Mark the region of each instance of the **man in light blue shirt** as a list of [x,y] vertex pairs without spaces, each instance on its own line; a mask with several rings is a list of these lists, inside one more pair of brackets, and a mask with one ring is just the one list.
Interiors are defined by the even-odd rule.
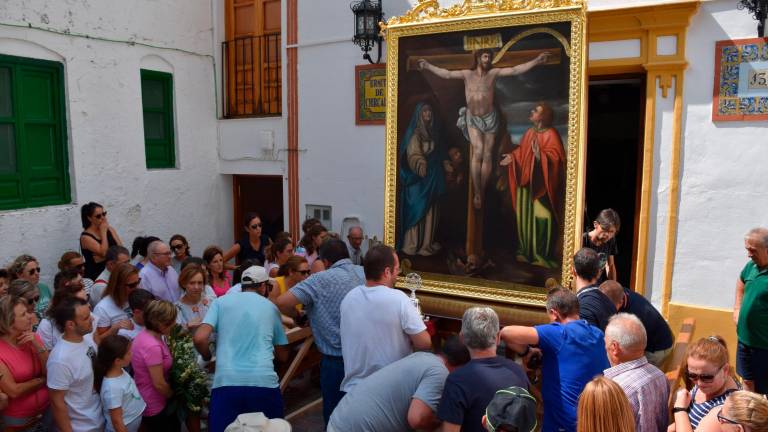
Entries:
[[148,247],[148,252],[150,261],[140,270],[139,275],[141,279],[141,288],[151,292],[159,299],[166,300],[173,303],[177,301],[181,296],[181,291],[178,284],[178,274],[171,265],[171,251],[168,245],[161,241],[153,241]]
[[322,260],[327,270],[314,274],[279,297],[275,302],[283,313],[290,316],[295,316],[295,305],[302,304],[308,315],[316,345],[323,356],[321,362],[321,390],[323,401],[323,415],[326,426],[333,410],[343,396],[340,386],[345,374],[342,354],[340,330],[340,304],[348,292],[357,286],[366,283],[363,268],[351,262],[346,244],[340,240],[330,239],[320,247],[318,259]]
[[203,322],[194,335],[195,346],[205,360],[210,360],[209,336],[215,331],[217,335],[216,357],[216,368],[210,405],[209,428],[212,432],[221,432],[241,414],[252,412],[262,412],[269,418],[283,418],[283,402],[273,362],[275,353],[280,361],[288,360],[287,348],[277,346],[288,344],[277,307],[266,298],[269,278],[265,268],[258,266],[252,266],[244,271],[241,280],[242,292],[230,293],[215,300],[208,311]]

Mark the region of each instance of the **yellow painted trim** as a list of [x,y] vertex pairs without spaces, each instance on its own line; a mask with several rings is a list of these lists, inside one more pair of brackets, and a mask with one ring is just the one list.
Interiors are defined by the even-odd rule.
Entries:
[[732,310],[728,309],[708,307],[670,302],[669,305],[669,316],[668,321],[671,328],[676,335],[679,331],[680,327],[683,320],[690,317],[694,318],[696,321],[692,338],[693,341],[716,334],[722,336],[725,340],[729,350],[730,364],[735,365],[735,355],[737,344],[737,340],[736,327],[732,320]]
[[650,227],[650,218],[652,187],[655,124],[656,92],[657,79],[655,75],[649,75],[646,80],[646,106],[644,135],[642,173],[641,180],[641,195],[639,225],[638,229],[637,260],[635,264],[635,282],[634,291],[644,295],[647,263],[648,245],[648,234]]
[[684,71],[680,70],[675,76],[675,96],[673,112],[672,153],[669,184],[669,200],[664,269],[662,284],[662,315],[669,318],[669,304],[671,299],[673,274],[675,257],[678,222],[680,178],[680,169],[682,130],[682,104],[684,81]]
[[[666,98],[675,77],[675,91],[670,183],[670,196],[665,245],[665,262],[663,272],[662,297],[662,312],[669,317],[669,311],[677,234],[679,201],[682,107],[684,72],[687,67],[685,53],[687,28],[693,15],[698,9],[701,0],[688,0],[679,2],[619,9],[589,11],[588,16],[588,42],[599,42],[641,39],[641,56],[636,58],[605,59],[589,61],[588,68],[590,76],[645,72],[646,76],[646,105],[641,182],[641,193],[637,242],[637,258],[635,266],[634,290],[645,295],[646,288],[649,235],[651,223],[651,207],[653,191],[655,133],[656,129],[655,117],[657,85],[661,88],[662,97]],[[677,36],[676,51],[675,55],[657,55],[657,39],[661,36]]]

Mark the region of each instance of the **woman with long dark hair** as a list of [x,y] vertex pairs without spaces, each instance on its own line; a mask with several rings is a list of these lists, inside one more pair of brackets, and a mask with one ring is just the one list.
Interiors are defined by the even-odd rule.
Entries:
[[97,318],[96,323],[97,333],[106,337],[105,333],[112,334],[116,334],[120,329],[133,330],[133,324],[131,321],[131,309],[128,303],[128,298],[131,292],[139,287],[140,281],[139,272],[131,265],[126,263],[119,265],[112,270],[109,281],[102,298],[94,309],[94,314]]
[[174,234],[169,241],[169,246],[173,254],[171,265],[173,266],[177,273],[181,274],[181,266],[184,261],[191,256],[190,248],[187,240],[182,234]]
[[225,268],[223,256],[223,251],[218,246],[210,246],[203,252],[203,259],[205,262],[208,273],[208,281],[217,297],[220,297],[226,294],[232,286],[232,278]]
[[270,239],[262,230],[263,226],[261,218],[258,213],[252,212],[246,214],[244,220],[246,235],[235,243],[223,256],[225,263],[229,262],[232,258],[237,257],[237,262],[239,263],[247,259],[258,260],[259,265],[263,265],[265,261],[265,247],[270,244]]
[[122,241],[114,228],[110,226],[107,217],[107,211],[99,204],[94,202],[90,202],[81,206],[81,222],[84,230],[80,236],[80,244],[83,256],[85,259],[85,277],[95,280],[105,267],[105,258],[107,250],[110,246],[118,245],[122,245]]

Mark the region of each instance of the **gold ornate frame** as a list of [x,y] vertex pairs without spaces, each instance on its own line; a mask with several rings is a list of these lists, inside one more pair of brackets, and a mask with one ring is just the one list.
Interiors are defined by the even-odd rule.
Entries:
[[[571,26],[569,85],[568,147],[567,152],[563,257],[561,283],[567,287],[571,277],[569,257],[579,248],[582,224],[585,165],[585,99],[586,77],[586,4],[581,0],[466,0],[461,4],[442,9],[436,0],[420,0],[413,8],[401,16],[391,18],[387,24],[381,23],[387,44],[387,110],[386,125],[385,210],[384,243],[394,247],[396,235],[397,177],[398,84],[399,39],[403,37],[494,28],[562,22],[569,22]],[[436,294],[496,302],[543,307],[546,299],[545,288],[519,284],[430,273],[423,273],[423,291]],[[401,276],[397,286],[402,286],[405,280]]]

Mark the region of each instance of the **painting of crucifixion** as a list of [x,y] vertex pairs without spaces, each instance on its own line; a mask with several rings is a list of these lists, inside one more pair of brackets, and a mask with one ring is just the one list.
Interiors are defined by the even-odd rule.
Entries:
[[399,37],[397,69],[397,157],[395,247],[405,267],[414,271],[542,287],[550,280],[559,280],[562,273],[568,149],[571,78],[571,22],[550,23]]

